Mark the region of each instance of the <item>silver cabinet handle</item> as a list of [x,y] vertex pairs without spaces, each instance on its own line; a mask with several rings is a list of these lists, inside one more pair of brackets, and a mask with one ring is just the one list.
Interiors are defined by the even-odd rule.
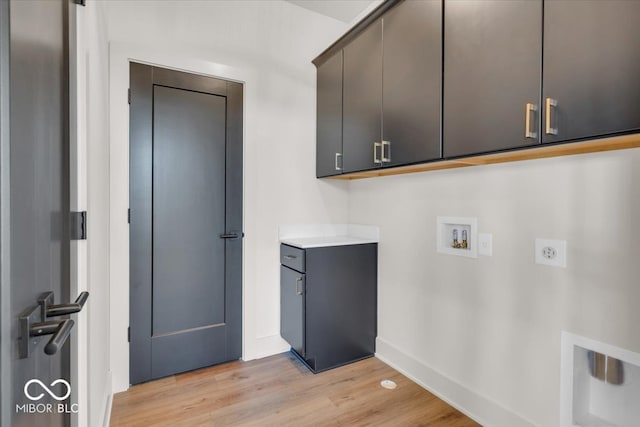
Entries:
[[292,260],[297,258],[296,256],[290,255],[284,255],[284,259],[288,260]]
[[534,139],[537,138],[537,131],[531,129],[532,121],[535,125],[535,118],[533,121],[531,118],[538,110],[537,105],[530,103],[526,103],[525,122],[525,138],[530,138]]
[[[547,135],[558,135],[558,127],[551,127],[551,110],[557,108],[558,101],[554,99],[550,98],[546,98],[546,118],[545,131]],[[554,122],[558,121],[557,120],[557,112],[554,112]]]
[[[381,146],[381,162],[391,162],[391,142],[389,141],[384,141],[383,139]],[[389,157],[385,157],[385,146],[389,147],[388,148],[387,152]]]
[[296,277],[296,295],[300,296],[303,294],[301,286],[300,289],[298,285],[302,283],[302,277],[298,277],[297,279]]
[[339,162],[338,161],[339,157],[342,157],[342,154],[340,153],[335,153],[335,170],[339,171],[342,170],[342,167],[339,166]]
[[374,142],[373,147],[373,151],[374,163],[377,164],[382,164],[382,160],[378,157],[378,148],[381,148],[382,146],[383,145],[379,142]]

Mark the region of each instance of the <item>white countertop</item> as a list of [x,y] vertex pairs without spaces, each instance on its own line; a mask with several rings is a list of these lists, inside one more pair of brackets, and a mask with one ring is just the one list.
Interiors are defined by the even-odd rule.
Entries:
[[379,230],[376,226],[353,224],[303,224],[301,225],[282,225],[279,229],[279,241],[285,244],[303,249],[310,248],[352,245],[375,243],[379,243]]
[[377,239],[372,239],[350,236],[324,236],[322,237],[315,237],[297,238],[281,239],[280,242],[285,244],[303,249],[311,248],[335,246],[354,245],[362,244],[377,243]]

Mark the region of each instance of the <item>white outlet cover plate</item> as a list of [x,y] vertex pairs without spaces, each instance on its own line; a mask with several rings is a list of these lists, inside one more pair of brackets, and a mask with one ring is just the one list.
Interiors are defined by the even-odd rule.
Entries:
[[[565,240],[544,239],[536,238],[535,241],[535,262],[539,264],[552,266],[566,268],[567,250],[567,241]],[[555,256],[550,259],[544,256],[545,248],[553,248],[555,251]]]
[[485,256],[492,256],[492,234],[488,233],[478,233],[478,254]]

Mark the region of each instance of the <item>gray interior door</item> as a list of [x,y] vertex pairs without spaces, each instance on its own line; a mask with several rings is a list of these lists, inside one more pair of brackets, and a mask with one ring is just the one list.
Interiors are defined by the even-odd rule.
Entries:
[[[69,389],[58,380],[69,381],[69,343],[51,355],[45,354],[44,349],[51,335],[26,339],[20,331],[18,317],[30,309],[37,308],[38,297],[42,292],[54,291],[56,303],[69,301],[69,156],[68,133],[68,0],[0,1],[1,88],[0,100],[2,147],[2,287],[1,298],[2,380],[0,426],[62,426],[70,424],[66,408],[60,409],[59,404],[69,404],[68,399],[59,400]],[[19,353],[20,343],[29,343],[31,348],[29,356],[22,359]],[[40,381],[28,387],[28,397],[24,390],[26,383],[33,379]],[[36,408],[47,408],[51,410],[41,411]]]
[[242,139],[242,84],[131,63],[131,163],[130,168],[131,326],[131,383],[137,383],[240,358],[241,349]]

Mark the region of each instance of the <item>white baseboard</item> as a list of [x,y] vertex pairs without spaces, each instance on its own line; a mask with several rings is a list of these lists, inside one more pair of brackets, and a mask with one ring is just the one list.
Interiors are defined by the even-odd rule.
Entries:
[[376,356],[381,360],[455,408],[484,426],[489,427],[532,427],[536,425],[519,415],[505,408],[496,402],[469,389],[442,374],[381,338],[376,338]]
[[250,355],[246,355],[244,359],[245,361],[262,358],[285,352],[289,350],[290,348],[289,344],[284,341],[278,333],[277,335],[273,335],[256,338],[254,345],[255,351]]

